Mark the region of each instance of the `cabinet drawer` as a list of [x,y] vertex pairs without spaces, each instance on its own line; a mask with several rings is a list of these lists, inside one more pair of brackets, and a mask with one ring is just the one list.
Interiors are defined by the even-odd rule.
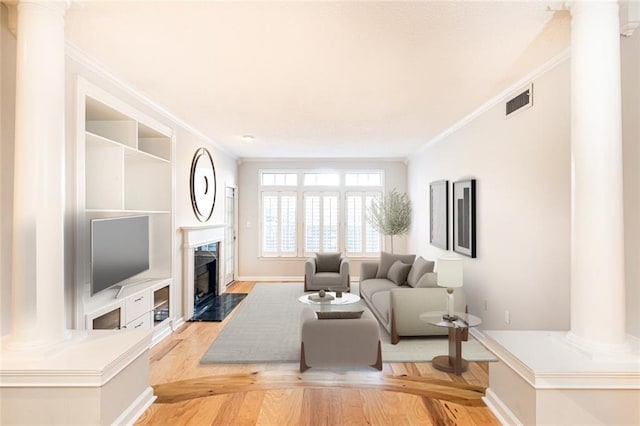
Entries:
[[153,306],[152,303],[152,299],[150,290],[148,290],[137,294],[126,299],[125,312],[125,323],[129,324],[128,323],[139,317],[143,314],[147,313],[151,311]]
[[126,325],[126,329],[132,330],[135,329],[152,329],[152,314],[153,313],[149,312],[132,321]]

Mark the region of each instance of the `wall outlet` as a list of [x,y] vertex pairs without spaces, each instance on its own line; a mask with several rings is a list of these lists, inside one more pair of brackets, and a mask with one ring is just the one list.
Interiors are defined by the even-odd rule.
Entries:
[[488,301],[486,300],[484,300],[484,311],[488,311]]
[[509,310],[505,310],[504,313],[504,321],[506,324],[510,324],[510,312]]

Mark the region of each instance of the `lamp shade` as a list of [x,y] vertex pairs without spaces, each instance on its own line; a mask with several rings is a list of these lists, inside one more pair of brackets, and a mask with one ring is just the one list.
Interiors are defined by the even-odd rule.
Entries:
[[451,288],[463,286],[463,268],[461,259],[453,258],[442,258],[437,260],[437,285],[441,287]]

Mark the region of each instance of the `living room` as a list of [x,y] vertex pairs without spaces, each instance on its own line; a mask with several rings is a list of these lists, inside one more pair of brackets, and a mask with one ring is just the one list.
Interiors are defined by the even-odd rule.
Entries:
[[[216,122],[242,122],[243,105],[221,112],[219,106],[192,107],[193,117],[166,106],[180,107],[194,93],[182,93],[174,82],[172,99],[154,97],[152,87],[166,84],[150,71],[148,80],[105,65],[127,60],[140,61],[130,68],[144,70],[150,56],[114,54],[124,48],[108,46],[104,28],[119,22],[125,27],[150,12],[142,4],[128,9],[130,22],[116,20],[118,9],[105,5],[72,5],[66,12],[67,33],[60,54],[64,59],[62,89],[64,134],[59,174],[39,175],[41,179],[52,181],[37,189],[42,197],[52,187],[60,194],[64,237],[59,264],[64,266],[56,296],[64,300],[53,314],[65,324],[57,329],[85,330],[85,316],[95,311],[94,306],[82,307],[84,287],[78,291],[78,256],[76,214],[88,218],[95,212],[80,198],[86,183],[80,176],[81,156],[78,117],[81,90],[109,104],[129,106],[139,122],[168,129],[175,146],[170,161],[173,170],[172,203],[169,235],[172,323],[153,343],[184,327],[186,295],[181,282],[185,275],[183,237],[186,230],[204,227],[223,228],[227,221],[227,189],[237,190],[235,209],[236,255],[233,265],[235,281],[268,282],[301,281],[308,252],[297,251],[294,256],[270,257],[261,252],[258,236],[261,232],[259,172],[263,171],[322,172],[374,171],[384,175],[382,191],[407,193],[412,204],[412,225],[407,235],[393,240],[394,253],[412,253],[433,261],[443,257],[460,257],[464,264],[464,286],[469,312],[483,319],[474,337],[492,344],[484,331],[510,332],[518,330],[563,332],[576,329],[574,316],[590,299],[575,300],[580,290],[572,287],[572,272],[576,274],[571,231],[577,212],[571,209],[575,186],[571,171],[576,152],[572,150],[572,110],[578,100],[572,87],[578,81],[571,51],[571,12],[538,7],[530,24],[527,9],[511,11],[538,31],[516,38],[521,43],[501,63],[501,73],[488,80],[461,81],[452,77],[434,85],[459,86],[448,101],[445,89],[430,110],[446,126],[437,128],[423,114],[426,135],[420,140],[376,138],[375,131],[364,129],[356,144],[347,144],[332,108],[338,106],[320,102],[300,105],[300,114],[278,119],[278,108],[269,106],[262,111],[264,121],[302,121],[305,112],[317,110],[325,125],[305,147],[292,128],[281,128],[282,145],[278,155],[269,155],[273,141],[262,141],[259,131],[244,128],[232,137],[216,128]],[[640,153],[637,142],[640,138],[640,35],[632,30],[630,36],[620,36],[621,111],[618,115],[622,156],[621,191],[624,219],[591,223],[594,227],[623,230],[621,254],[624,265],[621,290],[623,303],[615,305],[622,314],[622,327],[632,343],[640,336],[640,227],[634,219],[640,212]],[[16,217],[23,217],[15,201],[22,193],[18,177],[27,173],[14,163],[18,145],[16,90],[24,74],[16,74],[19,52],[15,32],[15,3],[1,4],[1,117],[2,147],[0,153],[2,196],[1,224],[2,334],[4,339],[32,325],[17,310],[43,315],[49,311],[16,297],[15,268],[22,268],[15,258]],[[429,241],[429,184],[446,179],[449,183],[474,178],[477,184],[476,258],[435,247]],[[442,12],[441,20],[453,25],[461,14],[469,14],[465,23],[500,21],[490,6],[485,16],[465,2],[451,2],[450,9],[442,5],[375,5],[366,24],[409,25],[412,30],[421,26],[408,19],[413,15],[425,19]],[[212,215],[204,224],[194,215],[190,186],[193,155],[202,146],[209,150],[214,161],[217,196]],[[296,22],[313,22],[314,13],[327,20],[350,17],[335,4],[324,11],[320,4],[298,5],[299,11],[281,10],[267,1],[259,12],[238,8],[255,22],[282,14]],[[581,264],[600,282],[609,281],[610,261],[604,249],[588,264]],[[533,105],[507,118],[504,113],[505,101],[532,87]],[[637,402],[638,370],[625,372],[626,385],[615,381],[591,384],[593,388],[624,388]],[[196,78],[185,71],[186,60],[157,57],[167,63],[168,71],[185,79]],[[240,62],[234,72],[246,72],[253,64],[239,53],[227,58]],[[158,13],[157,27],[170,28],[170,5]],[[360,265],[367,257],[353,256],[351,278],[357,283]],[[395,90],[408,90],[401,83],[384,86],[376,103]],[[266,68],[264,82],[254,82],[255,93],[272,91]],[[26,294],[48,296],[48,284],[36,283]],[[404,99],[418,110],[426,92]],[[357,83],[352,95],[367,94],[366,79]],[[345,152],[322,159],[312,147],[323,146],[328,153]],[[238,87],[239,104],[252,94]],[[378,43],[394,36],[374,31]],[[459,107],[465,87],[472,100]],[[291,34],[274,25],[279,36],[286,40]],[[588,400],[577,403],[578,410],[588,411]],[[482,61],[470,62],[484,76]],[[384,71],[397,80],[402,80],[393,68]],[[391,252],[391,239],[385,238],[382,248]],[[613,203],[608,197],[597,195],[600,204]],[[383,18],[396,12],[401,19],[388,21]],[[374,108],[362,97],[362,111]],[[365,13],[350,3],[350,14]],[[361,127],[373,126],[372,113]],[[115,46],[127,45],[113,35]],[[302,95],[316,91],[297,87]],[[418,72],[403,76],[411,82]],[[240,138],[255,133],[255,141]],[[391,121],[394,112],[383,109]],[[50,82],[48,74],[36,78]],[[419,43],[412,36],[405,43]],[[394,142],[403,149],[393,152]],[[623,10],[631,4],[620,2]],[[154,218],[167,213],[151,213]]]

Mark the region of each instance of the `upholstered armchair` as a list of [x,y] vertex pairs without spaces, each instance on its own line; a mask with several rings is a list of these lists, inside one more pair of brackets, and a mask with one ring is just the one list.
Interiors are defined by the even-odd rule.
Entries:
[[315,257],[307,259],[305,266],[304,291],[314,291],[336,287],[340,287],[350,289],[349,260],[340,253],[317,253]]

